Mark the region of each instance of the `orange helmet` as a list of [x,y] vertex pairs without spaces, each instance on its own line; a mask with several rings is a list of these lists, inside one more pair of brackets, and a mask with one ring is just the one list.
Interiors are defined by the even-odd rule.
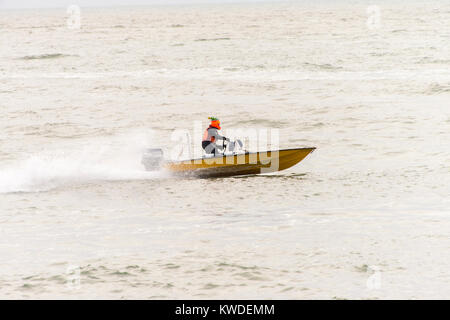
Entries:
[[216,128],[220,130],[221,129],[220,124],[220,120],[214,117],[209,117],[208,119],[212,120],[211,121],[211,122],[210,126]]

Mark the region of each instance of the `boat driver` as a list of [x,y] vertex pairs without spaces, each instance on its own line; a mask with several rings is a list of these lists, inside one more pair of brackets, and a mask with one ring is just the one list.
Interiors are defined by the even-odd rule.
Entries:
[[218,140],[230,141],[230,139],[223,136],[219,134],[218,130],[222,129],[221,128],[219,119],[212,117],[208,117],[211,121],[210,125],[205,131],[203,135],[202,144],[202,148],[205,150],[206,154],[215,154],[219,153],[219,149],[223,151],[223,145],[217,145],[216,142]]

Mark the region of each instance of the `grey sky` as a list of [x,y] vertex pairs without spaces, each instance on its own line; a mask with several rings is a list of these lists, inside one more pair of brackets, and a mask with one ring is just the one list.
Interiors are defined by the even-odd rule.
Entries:
[[188,4],[221,3],[240,3],[271,2],[312,3],[310,4],[321,3],[330,4],[338,1],[352,4],[353,3],[365,3],[370,4],[374,3],[379,4],[385,2],[389,3],[394,2],[407,4],[411,2],[422,2],[427,3],[428,0],[348,0],[0,0],[0,8],[8,9],[23,8],[65,8],[71,5],[77,5],[81,7],[98,7],[144,5],[165,5]]
[[[0,0],[0,7],[5,8],[47,8],[66,7],[73,4],[83,7],[94,6],[105,6],[128,5],[146,5],[159,4],[157,5],[166,4],[182,4],[205,3],[222,3],[245,2],[256,2],[269,1],[267,0]],[[271,1],[275,2],[278,0],[273,0]]]

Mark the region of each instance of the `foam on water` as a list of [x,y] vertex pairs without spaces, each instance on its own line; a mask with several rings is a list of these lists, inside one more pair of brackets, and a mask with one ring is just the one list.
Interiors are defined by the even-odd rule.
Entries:
[[63,186],[99,181],[137,180],[162,178],[164,174],[160,172],[146,172],[140,162],[142,151],[146,147],[145,136],[134,133],[112,138],[108,141],[101,139],[84,142],[82,146],[69,151],[65,150],[50,151],[39,154],[31,155],[27,158],[16,162],[16,163],[0,169],[0,193],[27,192],[40,192]]

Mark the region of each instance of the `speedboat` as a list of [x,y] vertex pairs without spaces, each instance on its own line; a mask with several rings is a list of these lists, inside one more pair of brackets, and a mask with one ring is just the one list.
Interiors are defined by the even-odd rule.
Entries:
[[177,175],[201,177],[221,177],[267,173],[280,171],[292,167],[301,161],[317,148],[312,147],[307,148],[296,148],[257,152],[226,152],[214,155],[206,155],[202,157],[188,160],[170,161],[163,160],[163,153],[161,149],[147,149],[142,158],[142,163],[148,171],[152,171],[160,169],[166,170]]

